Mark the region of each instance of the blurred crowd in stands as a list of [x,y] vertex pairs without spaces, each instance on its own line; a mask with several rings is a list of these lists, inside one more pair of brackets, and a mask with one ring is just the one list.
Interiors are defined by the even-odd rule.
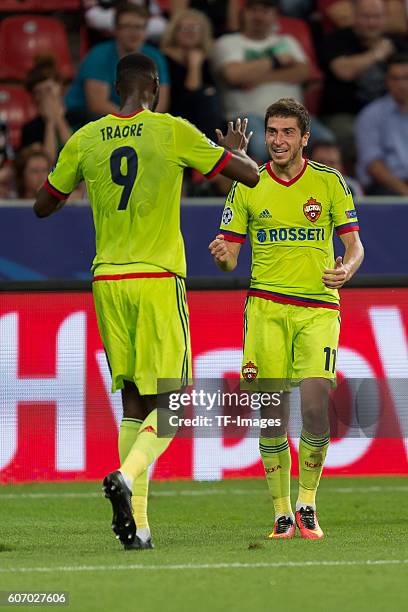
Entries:
[[[129,0],[0,0],[0,199],[32,198],[56,161],[60,149],[74,131],[88,121],[118,110],[119,101],[115,88],[115,69],[118,58],[137,50],[151,56],[157,64],[161,84],[158,111],[185,117],[214,140],[216,127],[225,128],[227,121],[247,115],[253,135],[249,152],[260,164],[268,159],[264,139],[264,115],[266,107],[281,97],[292,97],[304,102],[312,116],[312,135],[306,156],[343,171],[354,195],[408,195],[408,0]],[[193,171],[186,178],[184,195],[224,195],[229,185],[221,177],[210,183]],[[71,198],[86,198],[85,187],[80,186]]]

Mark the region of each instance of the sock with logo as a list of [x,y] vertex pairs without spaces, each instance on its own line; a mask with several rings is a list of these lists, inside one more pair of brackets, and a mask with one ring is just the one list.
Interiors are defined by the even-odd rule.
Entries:
[[157,420],[158,412],[156,408],[148,416],[141,425],[136,439],[131,448],[127,456],[121,465],[120,470],[126,481],[133,484],[138,477],[147,469],[150,464],[166,450],[174,436],[162,437],[157,437]]
[[[133,481],[132,490],[132,506],[137,528],[137,535],[144,541],[150,537],[150,532],[147,514],[147,501],[149,481],[148,478],[148,470],[145,471]],[[140,419],[127,418],[125,416],[122,420],[119,432],[118,445],[119,456],[121,464],[124,462],[129,452],[137,438],[139,432],[143,421]]]
[[273,501],[276,519],[282,515],[293,517],[290,499],[290,480],[291,458],[287,435],[273,438],[260,437],[259,442],[260,452],[264,467],[267,484]]
[[315,498],[328,448],[330,439],[329,433],[322,436],[316,436],[307,432],[302,430],[299,448],[299,488],[298,499],[296,505],[296,511],[302,507],[311,506],[315,511],[316,507]]

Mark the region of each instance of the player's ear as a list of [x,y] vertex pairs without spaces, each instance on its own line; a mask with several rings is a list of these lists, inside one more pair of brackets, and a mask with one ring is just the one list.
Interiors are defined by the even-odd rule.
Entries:
[[160,87],[158,78],[156,78],[153,83],[152,94],[153,92],[153,97],[151,107],[151,111],[155,111],[159,101]]
[[302,146],[305,147],[309,144],[308,143],[310,136],[310,132],[306,132],[302,137]]

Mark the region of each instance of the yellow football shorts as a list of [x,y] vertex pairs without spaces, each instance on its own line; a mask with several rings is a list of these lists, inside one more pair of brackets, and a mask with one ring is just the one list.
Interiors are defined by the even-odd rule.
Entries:
[[154,395],[160,392],[181,388],[191,377],[191,354],[189,324],[189,317],[184,280],[174,276],[162,278],[135,278],[115,280],[98,280],[93,282],[93,294],[99,330],[110,367],[112,378],[112,393],[123,387],[123,380],[133,381],[142,395]]
[[[340,326],[339,310],[281,304],[270,300],[249,296],[246,303],[244,321],[244,346],[243,363],[241,375],[243,380],[252,381],[257,377],[262,387],[268,389],[267,381],[280,381],[277,385],[278,389],[286,389],[306,378],[319,377],[329,379],[335,384],[336,372],[336,363]],[[271,389],[277,386],[272,384]]]

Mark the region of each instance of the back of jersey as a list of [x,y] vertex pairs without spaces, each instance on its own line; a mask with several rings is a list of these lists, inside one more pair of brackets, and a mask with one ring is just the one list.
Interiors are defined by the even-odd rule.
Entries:
[[96,256],[93,263],[93,271],[106,271],[106,267],[118,266],[117,271],[121,272],[119,266],[126,265],[126,271],[150,271],[156,268],[172,272],[184,277],[186,273],[184,247],[180,229],[180,199],[184,167],[195,167],[204,174],[213,175],[220,171],[228,160],[229,154],[211,142],[193,126],[182,119],[149,111],[145,109],[127,117],[109,115],[86,125],[73,135],[61,152],[56,168],[50,175],[48,181],[50,186],[64,195],[70,193],[81,179],[85,180],[92,208],[96,233]]

